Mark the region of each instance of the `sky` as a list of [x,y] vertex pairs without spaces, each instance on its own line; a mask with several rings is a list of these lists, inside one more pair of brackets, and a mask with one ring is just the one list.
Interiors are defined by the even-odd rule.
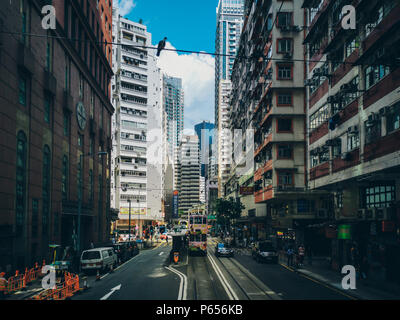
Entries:
[[[203,0],[199,1],[189,0],[119,0],[120,14],[131,21],[138,22],[141,18],[148,30],[152,35],[152,44],[157,45],[158,41],[166,37],[168,38],[166,48],[172,48],[185,50],[215,52],[216,8],[219,0]],[[194,129],[194,125],[204,120],[214,121],[214,56],[198,54],[185,54],[169,51],[163,51],[159,59],[158,66],[168,75],[182,78],[185,95],[185,113],[184,126],[187,132]]]

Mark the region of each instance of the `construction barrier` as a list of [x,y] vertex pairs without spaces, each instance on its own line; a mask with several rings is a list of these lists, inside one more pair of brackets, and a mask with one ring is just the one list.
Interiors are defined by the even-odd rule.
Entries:
[[68,272],[65,272],[64,279],[63,283],[58,286],[57,288],[53,289],[48,289],[33,297],[32,300],[64,300],[73,296],[75,293],[80,291],[79,282],[79,276],[72,274]]

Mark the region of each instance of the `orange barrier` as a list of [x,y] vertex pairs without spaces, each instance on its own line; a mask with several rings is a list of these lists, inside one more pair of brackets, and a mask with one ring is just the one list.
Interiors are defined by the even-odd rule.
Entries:
[[74,275],[68,272],[65,272],[64,277],[64,281],[61,286],[55,289],[50,289],[46,290],[35,296],[31,299],[38,300],[64,300],[71,297],[80,290],[79,283],[79,275]]

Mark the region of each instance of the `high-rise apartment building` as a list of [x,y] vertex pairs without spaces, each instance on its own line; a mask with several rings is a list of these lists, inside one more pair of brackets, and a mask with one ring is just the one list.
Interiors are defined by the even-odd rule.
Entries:
[[[237,59],[233,68],[230,121],[230,129],[233,137],[235,129],[242,129],[242,144],[244,153],[248,153],[246,129],[254,130],[254,171],[238,175],[237,172],[244,164],[235,160],[233,147],[231,176],[225,186],[225,194],[240,198],[245,206],[243,224],[254,237],[259,239],[276,238],[278,246],[281,240],[277,234],[300,241],[304,240],[304,234],[293,232],[294,227],[320,221],[316,215],[315,207],[322,206],[323,195],[318,199],[307,190],[306,159],[305,155],[307,134],[304,81],[304,53],[303,46],[304,34],[301,27],[305,24],[304,10],[298,1],[280,1],[274,0],[254,1],[248,0],[246,4],[247,11],[237,56],[251,57],[247,59]],[[256,228],[251,228],[247,221],[255,222]]]
[[158,59],[154,56],[154,52],[140,46],[151,46],[152,38],[145,25],[133,22],[120,16],[118,8],[114,8],[113,17],[113,42],[120,44],[114,47],[113,66],[115,76],[112,83],[114,104],[116,112],[113,118],[113,155],[112,159],[113,175],[112,195],[113,207],[119,209],[119,218],[115,227],[120,230],[127,230],[129,226],[129,213],[131,213],[131,231],[138,230],[140,235],[143,226],[161,219],[162,183],[162,133],[161,74],[156,65]]
[[[376,1],[353,1],[357,15],[355,30],[342,29],[342,8],[349,3],[345,1],[302,1],[308,13],[306,44],[308,49],[307,57],[310,61],[307,66],[307,78],[305,84],[308,89],[308,147],[307,158],[309,165],[308,175],[310,188],[315,191],[329,191],[332,196],[327,204],[319,209],[319,215],[331,224],[331,236],[323,242],[332,256],[332,268],[340,271],[340,266],[350,263],[349,244],[356,241],[359,245],[360,256],[368,257],[370,265],[375,265],[370,278],[380,281],[384,279],[399,283],[398,271],[400,267],[399,260],[391,258],[399,255],[400,197],[400,68],[398,49],[400,45],[400,3],[394,0]],[[349,236],[342,237],[336,233],[344,228]],[[315,231],[321,232],[322,226]]]
[[186,214],[192,207],[199,204],[200,198],[200,166],[199,143],[198,135],[183,135],[178,151],[177,174],[177,189],[179,193],[179,210],[182,214]]
[[168,156],[172,159],[176,159],[176,154],[175,156],[176,149],[180,144],[183,131],[184,127],[184,91],[182,85],[182,79],[165,75],[163,77],[163,100],[164,110],[166,114],[166,130],[167,146]]
[[[226,125],[228,106],[227,100],[231,89],[230,80],[241,33],[243,24],[244,0],[220,0],[216,9],[216,24],[215,51],[221,55],[216,57],[215,62],[215,126],[217,130],[215,132],[215,140],[217,144],[218,155],[229,152],[228,140],[222,130]],[[229,163],[223,161],[219,155],[217,159],[219,195],[223,195],[223,183],[226,181],[230,167]]]
[[[0,120],[1,124],[0,159],[0,271],[9,271],[24,268],[49,257],[49,244],[58,244],[82,250],[88,248],[91,243],[102,243],[109,240],[111,217],[109,196],[111,139],[111,119],[114,109],[110,101],[109,87],[112,74],[110,62],[111,52],[97,43],[102,39],[108,39],[108,34],[103,32],[111,23],[110,0],[96,7],[94,2],[53,1],[57,14],[57,29],[44,30],[41,26],[43,1],[33,0],[0,1],[0,27],[3,32],[0,36]],[[40,35],[34,37],[28,34]],[[85,41],[75,41],[79,38]]]

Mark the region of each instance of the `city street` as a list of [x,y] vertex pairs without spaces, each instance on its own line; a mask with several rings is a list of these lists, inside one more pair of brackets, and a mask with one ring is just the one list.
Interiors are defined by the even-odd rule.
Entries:
[[[210,238],[208,242],[208,256],[191,256],[179,266],[167,269],[168,265],[167,257],[172,248],[164,242],[160,246],[150,250],[143,250],[139,254],[117,268],[114,272],[101,275],[101,281],[95,281],[96,276],[92,274],[87,277],[89,289],[81,294],[74,296],[72,300],[225,300],[342,300],[348,300],[352,298],[339,291],[296,273],[279,264],[257,263],[246,250],[236,249],[235,258],[218,257],[214,255],[215,238]],[[186,274],[187,278],[183,279],[171,270],[178,270]],[[182,285],[185,292],[180,293]]]
[[[139,254],[120,266],[112,273],[102,275],[101,281],[95,281],[95,275],[90,275],[88,278],[89,289],[81,294],[73,297],[73,300],[169,300],[177,300],[180,285],[179,276],[167,270],[164,266],[167,257],[170,251],[170,247],[163,243],[160,247],[153,249],[141,251]],[[115,291],[112,294],[108,295],[111,291]]]

